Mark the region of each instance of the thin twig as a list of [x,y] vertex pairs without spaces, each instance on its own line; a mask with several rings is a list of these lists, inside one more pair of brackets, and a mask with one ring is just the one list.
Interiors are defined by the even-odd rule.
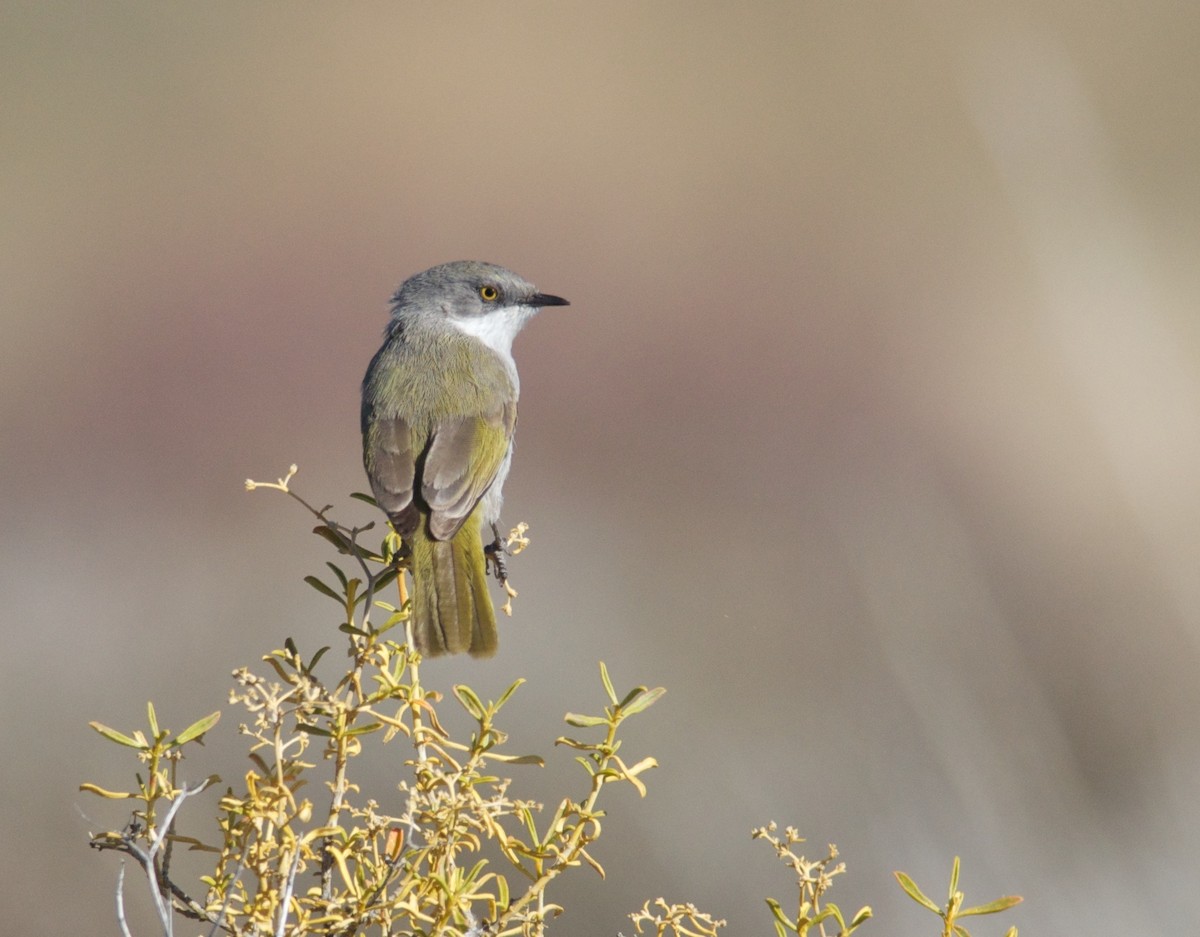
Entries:
[[289,905],[294,889],[294,883],[302,851],[298,842],[289,871],[281,901],[279,919],[275,933],[277,937],[284,937]]
[[246,853],[249,847],[249,842],[243,848],[238,864],[225,892],[225,898],[218,916],[213,922],[213,926],[209,932],[208,937],[215,937],[217,931],[221,928],[232,897],[232,888],[237,882],[245,866]]
[[146,856],[146,869],[148,877],[152,877],[154,886],[152,892],[159,915],[163,925],[166,937],[173,937],[173,909],[163,901],[163,891],[164,885],[169,887],[169,883],[165,878],[160,880],[156,863],[157,856],[168,836],[177,813],[187,798],[205,789],[208,781],[201,781],[194,787],[189,789],[186,785],[181,789],[179,794],[172,802],[165,819],[156,835]]
[[133,937],[128,927],[125,913],[123,893],[123,888],[125,873],[125,861],[122,859],[119,868],[116,895],[116,910],[118,922],[124,937]]

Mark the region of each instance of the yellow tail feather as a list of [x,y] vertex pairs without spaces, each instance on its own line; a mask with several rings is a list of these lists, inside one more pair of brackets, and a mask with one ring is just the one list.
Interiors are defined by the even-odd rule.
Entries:
[[467,651],[473,656],[491,656],[497,648],[498,636],[495,612],[488,590],[485,557],[480,537],[479,515],[476,511],[450,541],[440,541],[430,538],[422,523],[412,535],[411,571],[413,580],[412,612],[413,634],[417,649],[426,657]]

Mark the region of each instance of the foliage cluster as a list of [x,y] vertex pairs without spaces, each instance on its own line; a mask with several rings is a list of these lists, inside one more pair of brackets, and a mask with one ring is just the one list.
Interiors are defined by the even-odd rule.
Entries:
[[[293,471],[274,484],[246,483],[286,492],[319,520],[315,531],[354,564],[354,575],[330,562],[331,581],[305,577],[317,591],[337,602],[347,662],[335,680],[317,671],[329,646],[305,656],[291,639],[264,657],[269,674],[238,668],[229,700],[246,714],[239,730],[248,740],[249,769],[219,799],[213,833],[202,839],[179,831],[184,803],[221,780],[213,775],[191,785],[180,782],[181,761],[220,720],[217,710],[176,735],[160,726],[153,704],[148,707],[148,731],[123,732],[92,722],[102,737],[133,750],[142,765],[130,790],[110,790],[88,782],[82,788],[106,798],[135,803],[126,827],[93,835],[92,846],[121,853],[136,862],[146,877],[164,934],[172,935],[180,918],[195,922],[202,933],[239,937],[321,935],[437,935],[447,937],[541,935],[562,908],[550,898],[550,885],[568,869],[587,867],[605,874],[592,849],[602,831],[601,792],[611,784],[629,784],[645,797],[643,775],[657,763],[649,756],[629,764],[621,755],[621,725],[659,700],[665,690],[640,687],[618,694],[603,663],[599,670],[607,703],[598,714],[566,713],[571,732],[554,743],[573,751],[582,771],[580,789],[550,810],[510,794],[511,780],[496,773],[514,764],[541,765],[540,756],[510,753],[496,716],[523,681],[518,679],[496,701],[485,701],[466,685],[453,686],[450,694],[469,718],[469,738],[454,738],[437,714],[444,695],[422,684],[419,658],[403,635],[408,611],[398,539],[389,531],[376,551],[360,543],[370,528],[345,527],[303,501],[288,487]],[[832,845],[826,857],[812,863],[793,851],[802,838],[790,827],[780,837],[773,823],[752,835],[769,843],[795,876],[799,894],[793,916],[776,899],[767,899],[777,935],[848,935],[871,916],[866,907],[847,920],[824,896],[843,868]],[[630,916],[638,934],[713,937],[725,923],[689,905],[656,900]],[[362,756],[401,736],[411,751],[390,809],[360,790]],[[969,937],[957,918],[1003,910],[1020,900],[1011,898],[963,911],[956,859],[947,908],[940,909],[900,872],[901,887],[942,919],[945,936]],[[171,859],[177,847],[213,855],[212,870],[188,886],[175,879]],[[124,909],[124,862],[117,887],[119,926],[131,935]],[[397,588],[396,605],[379,598],[387,587]]]

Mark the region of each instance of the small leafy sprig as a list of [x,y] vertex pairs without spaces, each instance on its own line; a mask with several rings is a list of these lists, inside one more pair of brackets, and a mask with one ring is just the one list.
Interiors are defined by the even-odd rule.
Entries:
[[777,825],[772,822],[751,832],[752,838],[764,840],[773,847],[779,859],[792,870],[796,877],[798,887],[797,908],[794,918],[785,913],[781,903],[773,898],[765,899],[773,915],[777,937],[785,937],[789,933],[804,937],[814,928],[825,937],[825,922],[831,920],[838,925],[837,937],[846,937],[872,916],[871,907],[862,907],[847,924],[838,905],[828,901],[822,906],[823,897],[832,885],[834,877],[846,872],[845,864],[837,861],[838,855],[837,847],[829,843],[827,855],[819,860],[811,861],[796,853],[792,847],[806,841],[794,827],[787,827],[782,836],[777,835]]
[[[113,850],[124,853],[136,861],[154,887],[152,891],[156,912],[166,933],[171,933],[172,914],[170,901],[177,901],[192,917],[198,914],[197,904],[171,882],[170,871],[173,848],[176,842],[198,848],[198,841],[175,833],[176,817],[185,801],[220,780],[215,774],[191,785],[180,785],[177,778],[178,766],[184,756],[183,748],[190,743],[202,744],[204,735],[220,720],[219,710],[194,722],[177,735],[160,726],[153,702],[147,704],[149,735],[139,729],[127,734],[95,721],[88,724],[102,736],[119,745],[136,751],[138,760],[147,766],[146,774],[135,773],[136,790],[115,791],[90,783],[81,784],[81,789],[108,799],[129,799],[138,801],[125,828],[93,836],[91,846],[99,850]],[[122,866],[117,893],[117,915],[122,931],[127,933],[122,886],[125,872]]]
[[[962,917],[992,914],[1007,910],[1022,902],[1023,898],[1019,896],[1006,896],[981,905],[963,908],[964,896],[958,889],[960,859],[956,856],[953,862],[946,906],[940,907],[925,895],[908,875],[900,871],[893,873],[901,887],[913,900],[939,917],[943,921],[942,937],[971,937],[969,931],[957,921]],[[1017,928],[1011,925],[1005,933],[1005,937],[1017,937]]]

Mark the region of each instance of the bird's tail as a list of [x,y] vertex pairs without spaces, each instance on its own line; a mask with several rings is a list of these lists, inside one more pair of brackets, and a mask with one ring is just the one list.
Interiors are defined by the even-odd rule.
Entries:
[[480,514],[475,510],[453,538],[447,541],[433,540],[422,523],[410,538],[412,550],[410,564],[413,583],[412,610],[413,638],[417,648],[423,655],[430,656],[467,651],[473,656],[491,656],[497,648],[498,636],[495,612],[488,590],[485,556],[480,536]]

